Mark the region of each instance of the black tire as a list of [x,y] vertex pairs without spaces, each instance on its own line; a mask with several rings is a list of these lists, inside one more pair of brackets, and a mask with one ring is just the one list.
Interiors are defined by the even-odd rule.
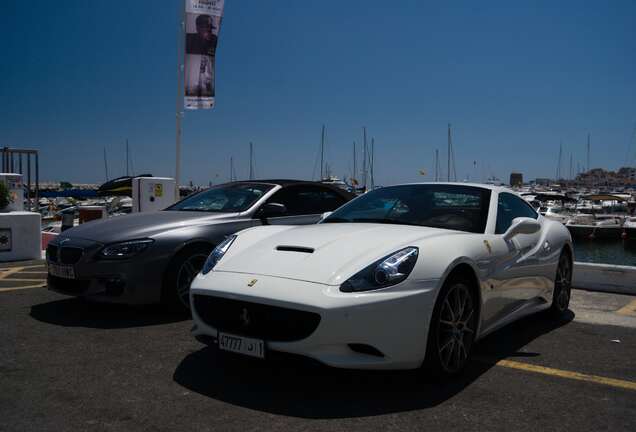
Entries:
[[469,281],[461,278],[451,278],[444,286],[440,292],[434,309],[429,328],[426,359],[423,368],[432,379],[443,379],[459,375],[468,364],[474,343],[478,320],[478,300]]
[[189,300],[189,288],[192,281],[202,268],[205,261],[213,248],[206,245],[195,245],[186,248],[178,253],[171,261],[166,271],[163,282],[162,293],[162,302],[175,311],[189,311],[190,307]]
[[559,261],[555,278],[555,282],[552,303],[550,308],[550,312],[555,318],[560,318],[564,316],[568,310],[571,296],[572,270],[573,269],[572,260],[566,252],[562,252]]

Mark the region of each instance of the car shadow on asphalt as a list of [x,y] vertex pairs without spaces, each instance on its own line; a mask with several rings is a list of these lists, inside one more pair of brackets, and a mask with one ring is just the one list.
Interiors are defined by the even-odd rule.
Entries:
[[164,308],[155,305],[143,306],[133,306],[90,302],[79,298],[68,298],[31,306],[30,316],[37,320],[51,324],[68,327],[80,327],[106,329],[112,329],[138,327],[166,324],[190,319],[190,315],[185,313],[179,313],[168,311]]
[[274,414],[315,419],[361,417],[423,409],[435,406],[454,397],[494,366],[499,360],[510,357],[540,357],[541,353],[524,352],[523,348],[533,340],[572,321],[574,314],[570,311],[563,319],[553,320],[543,313],[525,318],[501,329],[482,340],[476,347],[471,363],[460,377],[444,381],[426,376],[420,371],[367,371],[335,369],[297,358],[274,361],[262,361],[231,354],[219,353],[216,348],[206,347],[185,357],[175,370],[173,378],[176,382],[189,390],[230,404]]

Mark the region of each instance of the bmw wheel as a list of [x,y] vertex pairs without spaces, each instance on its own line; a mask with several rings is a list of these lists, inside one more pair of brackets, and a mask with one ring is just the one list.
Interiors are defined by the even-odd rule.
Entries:
[[190,310],[189,296],[191,283],[202,268],[211,250],[209,246],[199,245],[187,249],[177,254],[171,263],[166,273],[164,284],[163,294],[164,302],[176,309],[183,310]]
[[469,360],[475,338],[478,314],[477,301],[472,290],[466,281],[458,280],[451,280],[442,289],[435,307],[429,330],[429,337],[427,345],[427,358],[425,366],[435,375],[444,377],[457,375],[464,369]]

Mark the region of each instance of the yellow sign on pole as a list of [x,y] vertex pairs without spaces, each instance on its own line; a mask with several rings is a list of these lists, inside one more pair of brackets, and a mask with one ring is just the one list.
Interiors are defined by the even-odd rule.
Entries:
[[160,183],[158,183],[154,185],[154,193],[155,197],[161,197],[163,194],[163,185]]

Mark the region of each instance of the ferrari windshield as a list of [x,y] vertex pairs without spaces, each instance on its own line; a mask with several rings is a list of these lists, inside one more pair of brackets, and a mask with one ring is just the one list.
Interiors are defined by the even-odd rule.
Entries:
[[367,193],[345,205],[326,218],[323,223],[351,222],[400,224],[432,227],[478,233],[483,233],[486,226],[491,192],[487,189],[479,187],[456,185],[419,184],[421,185],[404,185],[381,188]]
[[166,210],[181,211],[224,212],[239,212],[247,210],[266,193],[275,186],[269,184],[249,183],[232,183],[216,186],[211,188],[197,193],[187,197],[181,201],[167,208]]

